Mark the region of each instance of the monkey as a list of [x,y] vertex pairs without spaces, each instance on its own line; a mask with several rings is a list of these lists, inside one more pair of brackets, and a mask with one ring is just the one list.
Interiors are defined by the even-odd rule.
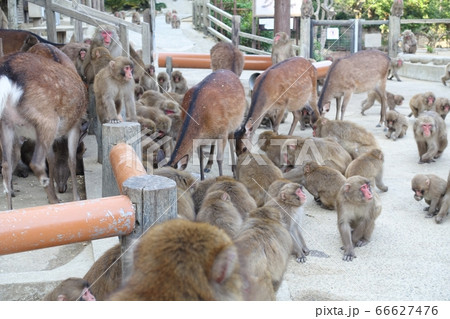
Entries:
[[264,190],[268,188],[272,182],[283,177],[281,170],[271,162],[271,161],[266,155],[262,154],[251,153],[247,150],[237,157],[236,172],[237,180],[243,183],[247,188],[250,195],[254,198],[257,205],[259,207],[263,206],[265,198],[265,194]]
[[413,96],[410,101],[409,104],[411,109],[411,113],[407,117],[411,117],[413,114],[415,118],[417,118],[419,114],[425,111],[428,111],[433,110],[434,105],[436,100],[434,93],[430,92],[427,92],[423,93],[419,93]]
[[413,126],[414,134],[418,149],[419,155],[419,163],[429,163],[440,157],[447,146],[448,143],[446,126],[444,120],[439,115],[439,114],[433,111],[426,111],[419,115]]
[[144,129],[148,130],[146,135],[150,136],[157,131],[157,127],[154,121],[148,118],[147,118],[137,115],[137,121],[141,126],[141,131]]
[[242,300],[242,282],[239,270],[238,252],[233,242],[224,231],[206,223],[199,223],[178,219],[173,219],[151,227],[140,239],[134,251],[133,269],[129,280],[108,299],[113,301],[126,300],[158,300],[175,301],[184,300],[188,301],[203,300]]
[[114,11],[114,16],[121,19],[125,20],[126,16],[124,11],[116,11],[115,13]]
[[220,69],[225,69],[230,70],[240,77],[242,73],[244,65],[244,56],[242,52],[235,46],[231,43],[219,42],[213,46],[210,50],[211,68],[213,72],[214,72]]
[[376,219],[380,214],[382,209],[378,194],[371,189],[370,180],[364,177],[356,175],[348,178],[345,183],[340,189],[336,198],[336,203],[338,226],[339,231],[343,245],[342,249],[344,250],[343,261],[352,261],[356,256],[354,252],[354,247],[361,247],[365,245],[369,242],[374,229]]
[[89,288],[89,284],[85,279],[75,277],[71,277],[63,281],[44,297],[43,301],[96,301],[94,294],[92,294]]
[[265,206],[249,211],[249,217],[243,224],[240,232],[238,236],[234,241],[237,248],[241,266],[241,271],[244,287],[244,300],[275,300],[275,294],[281,284],[293,246],[292,238],[287,229],[287,226],[282,224],[282,218],[280,210],[274,207],[267,207]]
[[91,51],[91,62],[93,69],[95,75],[97,75],[99,71],[108,65],[113,58],[112,57],[109,52],[109,50],[104,47],[98,47]]
[[[143,95],[144,91],[143,87],[138,84],[135,84],[134,89],[134,91],[135,101],[138,101],[141,97]],[[135,102],[137,103],[139,102]]]
[[136,103],[136,114],[146,119],[150,119],[155,123],[156,129],[161,137],[167,134],[170,130],[172,122],[170,118],[165,115],[163,111],[156,107],[149,107],[141,105],[138,103]]
[[395,75],[396,80],[400,82],[401,80],[397,72],[398,72],[398,68],[399,70],[403,65],[403,59],[400,57],[395,58],[397,59],[391,59],[390,64],[389,72],[388,77],[389,80],[392,80]]
[[414,34],[411,30],[404,30],[402,34],[402,48],[404,53],[410,54],[414,54],[417,50],[417,40]]
[[[206,194],[211,185],[215,183],[217,177],[210,177],[212,178],[207,178],[203,180],[198,181],[193,187],[192,197],[194,202],[195,212],[198,213],[200,209],[201,205]],[[253,199],[250,195],[249,197]]]
[[438,97],[435,102],[435,111],[445,120],[446,117],[450,110],[450,101],[448,98]]
[[337,142],[350,154],[353,159],[366,152],[374,148],[379,148],[378,144],[373,134],[367,131],[366,129],[359,125],[350,121],[340,120],[341,121],[333,120],[329,120],[321,116],[313,125],[313,136],[318,137],[326,137],[328,136],[336,138]]
[[172,13],[169,9],[167,12],[166,10],[165,17],[165,23],[167,24],[171,24],[172,17]]
[[159,92],[162,93],[170,91],[170,80],[169,75],[165,72],[163,71],[158,73],[157,78],[159,88]]
[[132,23],[134,23],[138,25],[142,24],[141,23],[141,20],[139,12],[135,11],[137,12],[133,12],[132,17]]
[[394,0],[390,11],[391,15],[395,16],[400,17],[403,15],[403,0]]
[[177,29],[179,29],[181,24],[181,20],[179,16],[178,15],[173,13],[172,16],[171,20],[171,24],[172,28]]
[[442,83],[446,86],[447,85],[446,83],[450,78],[450,63],[448,63],[445,68],[445,72],[444,74],[441,78]]
[[302,263],[306,262],[306,257],[310,251],[307,247],[301,232],[300,227],[301,218],[303,217],[303,207],[301,207],[306,201],[306,196],[303,191],[303,187],[299,183],[294,183],[286,179],[282,178],[272,182],[267,191],[265,200],[264,207],[274,207],[280,211],[282,218],[282,222],[286,227],[290,234],[293,240],[293,247],[292,252],[295,256],[297,262]]
[[171,91],[180,94],[185,94],[188,90],[187,82],[186,80],[180,71],[176,70],[172,72],[171,77],[170,83]]
[[436,215],[435,220],[436,223],[440,224],[446,216],[447,216],[450,209],[450,171],[449,174],[447,181],[447,185],[446,192],[444,196],[441,201],[441,207],[438,214]]
[[85,81],[84,75],[82,72],[82,68],[85,57],[89,48],[89,45],[85,43],[68,43],[62,47],[61,50],[62,51],[71,59],[74,64],[77,71],[81,78]]
[[302,1],[301,10],[301,17],[304,18],[309,18],[314,14],[313,9],[312,1],[310,0],[304,0]]
[[423,209],[428,212],[425,217],[430,218],[435,216],[439,211],[441,207],[441,203],[443,198],[446,193],[447,187],[447,182],[442,178],[434,174],[416,174],[411,181],[411,187],[414,194],[414,199],[417,201],[425,200],[425,202],[430,206]]
[[167,91],[162,94],[169,99],[175,101],[173,102],[177,102],[180,105],[182,105],[183,100],[184,96],[184,94],[180,94],[173,92],[167,92]]
[[240,216],[244,222],[247,219],[249,210],[250,211],[257,208],[257,204],[253,198],[249,193],[245,185],[237,180],[230,176],[219,176],[215,178],[215,181],[207,189],[208,192],[211,192],[220,190],[226,192],[230,198],[232,204],[236,208],[240,215]]
[[123,104],[125,105],[126,115],[128,121],[136,121],[136,112],[134,96],[133,65],[132,61],[125,57],[120,56],[110,61],[108,66],[100,70],[99,73],[95,76],[94,89],[97,113],[100,123],[120,123],[119,115]]
[[289,35],[284,32],[279,32],[275,34],[275,35],[271,53],[272,64],[276,64],[282,61],[295,56],[293,49],[292,44],[290,40]]
[[288,160],[290,160],[284,155],[288,152],[285,148],[293,145],[297,145],[297,140],[302,139],[302,138],[289,135],[280,135],[270,130],[260,133],[258,139],[258,145],[260,145],[260,149],[265,152],[268,158],[278,167],[283,171],[288,164],[290,164]]
[[114,58],[122,55],[122,49],[120,43],[119,37],[115,27],[108,25],[100,25],[96,27],[96,28],[92,37],[91,44],[85,59],[84,58],[82,69],[82,73],[86,79],[88,84],[93,83],[95,76],[93,72],[93,67],[91,64],[91,52],[97,47],[102,46],[108,49],[110,53],[110,55]]
[[224,230],[231,239],[234,239],[240,231],[243,221],[240,214],[232,202],[230,196],[227,192],[220,190],[213,191],[208,191],[203,201],[200,209],[196,217],[196,221],[201,222],[205,222]]
[[122,254],[120,244],[116,244],[116,245],[107,250],[100,258],[95,261],[83,278],[83,279],[92,284],[88,287],[94,296],[96,296],[96,300],[101,301],[106,300],[108,295],[120,287],[122,279],[122,263],[120,259]]
[[306,129],[306,125],[309,125],[312,129],[312,118],[313,110],[309,104],[309,103],[302,108],[301,108],[299,112],[301,112],[300,121],[300,128],[302,131]]
[[357,175],[365,177],[371,180],[371,185],[375,186],[379,189],[384,192],[388,192],[388,187],[382,182],[383,174],[384,155],[381,149],[375,148],[366,153],[361,155],[350,163],[345,173],[346,178]]
[[[368,109],[372,107],[375,101],[381,103],[381,98],[379,94],[376,90],[372,90],[367,93],[367,98],[361,102],[361,114],[365,116],[364,112]],[[395,95],[389,92],[386,92],[386,97],[387,105],[389,108],[389,110],[394,110],[397,105],[399,106],[403,104],[404,98],[402,95]]]
[[314,198],[317,204],[319,204],[323,209],[334,210],[335,208],[335,203],[337,194],[341,186],[345,183],[346,179],[343,174],[335,169],[325,166],[319,165],[317,162],[309,161],[300,166],[294,168],[288,172],[283,174],[284,178],[303,185],[306,189]]
[[388,132],[386,135],[387,138],[396,141],[398,137],[399,138],[400,138],[404,137],[408,128],[408,122],[405,116],[402,114],[394,110],[389,110],[386,114],[386,127],[388,128]]
[[138,102],[142,103],[142,105],[154,107],[158,107],[163,103],[168,100],[168,98],[158,91],[150,90],[146,90],[139,100]]
[[158,86],[156,78],[155,69],[154,65],[150,64],[145,66],[145,70],[144,74],[140,77],[139,82],[139,83],[144,89],[144,91],[151,90],[158,91]]
[[157,175],[166,177],[175,181],[177,185],[177,200],[178,218],[194,221],[196,217],[194,203],[191,194],[193,190],[193,185],[196,183],[197,179],[193,177],[190,173],[183,171],[178,170],[171,167],[166,166],[154,170],[154,174]]

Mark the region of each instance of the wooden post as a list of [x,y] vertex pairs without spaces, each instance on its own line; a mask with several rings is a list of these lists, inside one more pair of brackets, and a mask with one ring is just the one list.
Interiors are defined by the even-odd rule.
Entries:
[[83,41],[84,37],[83,33],[82,22],[78,20],[74,20],[74,34],[73,32],[74,37],[74,41],[78,43],[84,42]]
[[17,29],[18,22],[17,21],[17,17],[16,0],[7,0],[8,12],[8,25],[9,29]]
[[202,10],[203,20],[203,31],[206,35],[208,32],[209,22],[208,18],[208,14],[209,10],[207,6],[206,5],[209,0],[203,0],[203,6]]
[[102,197],[119,195],[119,190],[116,183],[114,175],[109,158],[110,151],[117,143],[123,142],[132,146],[138,157],[142,159],[141,141],[140,124],[136,122],[122,122],[117,124],[112,124],[106,123],[102,125],[102,180]]
[[3,57],[4,54],[3,51],[2,38],[0,38],[0,57]]
[[173,63],[172,58],[171,56],[167,56],[165,62],[166,60],[166,72],[169,76],[170,79],[171,75],[171,74],[173,70]]
[[397,16],[391,15],[390,14],[389,22],[389,26],[388,51],[388,55],[392,58],[393,58],[397,57],[398,53],[398,43],[400,38],[401,30],[400,26],[401,24],[400,20],[401,18]]
[[278,32],[285,32],[289,37],[290,39],[290,0],[275,0],[274,23],[274,35]]
[[129,55],[129,39],[127,29],[125,25],[123,24],[119,24],[119,37],[122,47],[122,56],[124,56],[128,57]]
[[150,28],[150,24],[143,22],[141,23],[142,27],[142,59],[145,65],[150,64],[151,64],[152,50],[152,36]]
[[311,24],[311,18],[309,17],[303,18],[302,16],[300,23],[300,56],[306,58],[311,58],[311,54],[312,52],[310,51],[311,45],[311,31],[312,33]]
[[52,42],[57,42],[56,20],[55,16],[55,12],[50,9],[52,4],[52,0],[45,0],[45,11],[46,17],[47,35],[47,39]]
[[136,217],[136,222],[133,232],[126,236],[121,236],[120,240],[123,257],[122,260],[122,282],[126,282],[130,275],[132,270],[132,246],[148,229],[154,225],[177,217],[177,200],[176,183],[172,180],[161,176],[151,175],[143,175],[130,178],[123,183],[123,193],[128,196],[135,207]]
[[235,46],[237,49],[238,47],[240,42],[239,37],[240,29],[241,17],[237,15],[233,15],[232,18],[232,33],[231,37],[233,46]]

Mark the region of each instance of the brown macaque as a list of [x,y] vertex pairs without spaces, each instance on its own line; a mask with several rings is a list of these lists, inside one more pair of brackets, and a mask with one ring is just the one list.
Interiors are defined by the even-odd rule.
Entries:
[[124,104],[126,112],[127,121],[136,121],[136,110],[134,97],[133,64],[131,60],[125,57],[120,56],[111,60],[108,66],[100,70],[98,74],[95,76],[94,89],[96,104],[96,110],[100,123],[121,123],[119,116],[122,108],[122,104]]
[[441,97],[438,97],[435,102],[435,111],[445,120],[446,117],[450,110],[450,99]]
[[430,92],[424,92],[426,93],[421,93],[414,95],[411,99],[409,103],[411,109],[411,113],[407,116],[410,118],[413,114],[416,119],[419,115],[419,114],[425,111],[429,111],[434,109],[434,105],[436,100],[434,93]]
[[164,114],[165,113],[156,107],[149,107],[141,105],[138,103],[136,103],[136,114],[146,119],[150,119],[155,123],[156,127],[159,137],[166,135],[170,130],[172,122],[170,118]]
[[231,202],[237,210],[244,221],[247,219],[248,213],[250,211],[257,208],[256,202],[253,198],[249,193],[245,185],[242,183],[229,176],[217,176],[215,182],[206,190],[209,192],[217,191],[220,190],[225,192],[229,195]]
[[276,166],[272,162],[265,154],[250,153],[247,149],[247,151],[238,156],[236,170],[237,179],[246,186],[250,195],[254,198],[258,207],[264,206],[265,196],[265,192],[274,181],[283,177],[281,170]]
[[278,167],[283,169],[286,165],[290,164],[288,159],[285,155],[287,152],[286,148],[297,144],[297,140],[303,140],[303,138],[289,135],[279,135],[272,131],[265,131],[258,135],[258,144],[261,150],[265,152],[268,158]]
[[152,90],[146,90],[139,100],[138,102],[142,103],[142,105],[153,107],[158,107],[163,103],[168,100],[168,98],[158,91]]
[[295,256],[297,262],[302,263],[306,262],[306,257],[310,252],[302,235],[300,225],[303,214],[303,208],[301,207],[306,201],[306,196],[301,185],[297,183],[294,183],[289,180],[283,178],[275,181],[271,184],[267,190],[264,207],[273,207],[279,210],[281,214],[283,224],[289,232],[293,240],[293,245],[292,252]]
[[395,16],[400,17],[403,15],[403,0],[394,0],[390,11],[391,15]]
[[133,76],[135,83],[139,83],[140,78],[145,74],[145,65],[143,61],[141,56],[138,53],[133,47],[132,45],[129,45],[130,58],[132,62],[133,62],[135,67],[134,68]]
[[139,82],[139,83],[144,89],[144,91],[151,90],[158,91],[158,86],[156,78],[155,69],[154,65],[148,64],[150,65],[146,65],[144,74],[140,77]]
[[178,170],[171,167],[166,166],[157,169],[154,171],[154,175],[164,176],[175,181],[177,185],[177,201],[178,217],[192,221],[195,221],[195,209],[193,200],[191,195],[193,191],[193,186],[198,180],[190,173]]
[[346,179],[339,171],[329,167],[320,165],[315,162],[308,162],[303,165],[296,167],[289,171],[283,174],[284,178],[303,185],[310,194],[313,195],[315,202],[325,209],[334,210],[335,206],[336,197],[341,187],[345,183]]
[[221,190],[211,191],[209,190],[204,198],[199,211],[196,217],[196,221],[208,223],[217,227],[225,231],[233,240],[237,235],[240,232],[243,220],[240,214],[232,202],[229,194]]
[[377,126],[380,127],[385,121],[385,114],[387,106],[386,97],[386,84],[390,63],[390,59],[388,55],[378,50],[364,50],[335,60],[329,69],[319,98],[318,105],[320,113],[324,110],[326,112],[330,111],[331,100],[336,97],[336,115],[335,119],[343,120],[345,111],[353,93],[360,93],[369,91],[375,89],[379,90],[381,99],[381,105],[380,120]]
[[423,209],[428,212],[425,217],[430,218],[435,216],[439,211],[441,207],[441,203],[443,198],[446,193],[447,187],[447,182],[442,178],[434,174],[416,174],[411,181],[411,186],[414,193],[414,199],[418,201],[424,200],[430,206]]
[[157,76],[157,80],[159,88],[159,92],[164,93],[164,92],[168,92],[170,89],[170,80],[169,76],[166,72],[162,71],[163,72],[159,72]]
[[314,14],[312,2],[311,0],[304,0],[302,1],[301,10],[301,17],[304,18],[309,18]]
[[388,132],[386,135],[386,137],[395,141],[398,139],[396,138],[401,138],[405,136],[408,128],[408,122],[405,116],[402,114],[394,110],[389,110],[386,114],[386,127],[388,128]]
[[[52,176],[47,176],[45,162],[47,158],[50,174],[52,174],[55,160],[52,145],[55,139],[64,136],[68,137],[69,157],[69,169],[71,174],[73,186],[73,200],[79,200],[76,184],[76,150],[79,142],[81,122],[87,107],[87,92],[84,84],[72,64],[72,69],[39,54],[25,52],[2,57],[0,71],[0,79],[3,97],[0,101],[0,109],[3,110],[0,121],[0,142],[3,151],[2,162],[2,173],[7,201],[8,209],[12,209],[12,174],[14,167],[13,159],[16,137],[15,127],[20,126],[24,128],[20,134],[26,138],[36,138],[36,145],[30,165],[31,168],[46,192],[49,203],[59,203],[54,187],[50,181]],[[71,62],[69,58],[59,50],[53,50],[54,54],[59,52]],[[36,133],[30,135],[26,132]],[[58,86],[58,90],[53,89]]]
[[144,92],[144,91],[143,87],[137,84],[134,87],[134,91],[135,101],[138,101],[142,96]]
[[184,94],[180,94],[173,92],[164,92],[163,95],[169,99],[175,101],[173,102],[177,102],[180,105],[182,105],[184,96]]
[[380,215],[382,207],[377,193],[373,192],[371,188],[369,179],[361,176],[353,176],[348,178],[338,193],[336,200],[337,213],[338,219],[338,227],[343,245],[344,254],[343,261],[352,261],[356,256],[354,252],[354,247],[361,247],[365,245],[369,242],[374,229],[376,218]]
[[[211,178],[207,178],[203,180],[198,181],[194,186],[194,190],[193,191],[192,196],[194,203],[195,209],[195,211],[197,214],[199,210],[203,200],[210,186],[214,184],[216,181],[217,177],[213,177]],[[224,177],[226,176],[221,176]]]
[[100,47],[104,47],[109,50],[111,56],[115,58],[122,55],[122,50],[119,37],[115,27],[108,25],[100,25],[96,27],[96,28],[92,37],[92,42],[90,46],[89,50],[83,63],[82,69],[82,73],[86,79],[88,84],[93,83],[95,76],[91,62],[92,52],[95,48]]
[[281,284],[293,246],[292,238],[282,221],[282,216],[280,210],[274,207],[262,207],[249,211],[249,217],[243,224],[240,232],[238,236],[234,241],[237,248],[241,266],[240,270],[243,282],[243,292],[245,300],[275,300],[275,295]]
[[109,52],[109,50],[104,47],[98,47],[91,51],[91,63],[93,67],[94,74],[97,75],[100,70],[109,65],[110,61],[114,60],[113,59]]
[[447,183],[446,193],[445,194],[441,201],[441,207],[438,214],[436,215],[435,220],[439,225],[448,214],[450,209],[450,171],[449,173]]
[[166,10],[165,16],[165,20],[166,24],[171,24],[172,17],[172,13],[169,9],[167,12]]
[[414,34],[411,30],[406,30],[401,34],[402,36],[402,46],[403,52],[408,54],[412,54],[416,53],[417,49],[417,40]]
[[196,85],[188,90],[183,101],[182,107],[183,111],[182,113],[183,123],[175,147],[168,164],[179,169],[185,169],[193,155],[193,151],[195,147],[199,153],[201,179],[203,180],[205,171],[211,166],[214,153],[214,149],[211,149],[207,167],[203,165],[204,160],[203,155],[202,144],[196,142],[205,143],[208,145],[217,146],[217,152],[216,161],[218,165],[219,175],[223,175],[222,167],[224,150],[229,139],[233,139],[233,133],[239,126],[242,122],[247,103],[244,88],[236,74],[228,70],[219,70],[210,74]]
[[129,280],[109,298],[114,301],[125,300],[193,301],[198,300],[243,300],[242,282],[239,270],[240,263],[236,246],[226,233],[214,226],[204,223],[199,223],[178,219],[173,219],[151,227],[140,239],[134,251],[133,269]]
[[78,73],[82,78],[84,81],[84,76],[82,72],[82,66],[88,50],[89,49],[89,45],[85,43],[69,43],[64,46],[60,49],[72,60]]
[[305,130],[307,125],[309,125],[312,129],[312,120],[313,110],[309,104],[307,104],[301,109],[300,110],[301,114],[300,119],[300,128],[302,131]]
[[339,144],[350,154],[353,159],[357,158],[358,156],[367,152],[374,148],[379,148],[378,144],[373,134],[367,131],[366,129],[359,125],[350,121],[345,121],[329,120],[323,117],[321,117],[318,121],[314,123],[313,130],[313,136],[318,137],[334,137]]
[[[294,112],[300,110],[308,101],[314,111],[313,121],[315,121],[320,114],[316,104],[317,94],[317,72],[310,61],[301,57],[294,57],[272,66],[256,78],[252,96],[251,104],[240,129],[235,132],[236,148],[236,154],[238,155],[245,151],[251,145],[251,141],[256,130],[259,126],[265,114],[268,112],[276,110],[277,117],[274,121],[272,131],[277,132],[283,116],[286,111],[292,112],[294,117],[288,135],[292,135],[296,125],[299,120],[299,112]],[[302,73],[301,77],[297,76]]]
[[390,64],[389,72],[388,77],[389,80],[392,80],[395,75],[396,80],[400,82],[401,80],[398,74],[398,70],[403,66],[403,62],[402,58],[398,57],[394,59],[391,59]]
[[186,93],[188,89],[187,82],[183,75],[181,71],[176,70],[172,72],[171,77],[170,88],[171,86],[171,91],[180,94],[184,94]]
[[94,294],[90,290],[89,283],[85,280],[81,278],[71,277],[62,282],[43,298],[44,301],[96,301]]
[[244,62],[244,56],[237,46],[236,48],[232,43],[219,42],[213,46],[210,50],[211,64],[211,68],[213,72],[220,69],[225,69],[230,70],[239,76],[241,76],[243,70]]
[[177,29],[179,29],[181,24],[181,20],[179,16],[176,14],[172,14],[171,23],[172,28]]
[[147,136],[151,136],[153,133],[157,132],[157,127],[154,121],[148,118],[147,118],[137,115],[137,121],[141,126],[141,132],[144,128],[145,129],[147,133],[146,134]]
[[440,157],[447,146],[448,143],[446,126],[444,120],[439,115],[439,114],[433,111],[426,111],[419,115],[419,116],[415,122],[413,127],[415,139],[418,147],[419,157],[419,163],[429,163]]
[[292,45],[289,35],[284,32],[277,32],[275,35],[273,42],[271,54],[272,64],[276,64],[282,61],[295,56]]
[[322,165],[335,169],[344,174],[347,167],[352,160],[352,156],[339,144],[333,136],[324,138],[312,137],[303,139],[298,137],[296,144],[291,144],[287,142],[286,152],[288,166],[296,166],[301,165],[308,161],[315,161]]
[[448,63],[445,68],[445,72],[444,74],[441,78],[442,83],[446,86],[447,85],[446,83],[450,78],[450,63]]
[[114,11],[114,16],[121,19],[125,20],[126,16],[124,11],[116,11],[115,13]]
[[89,288],[98,301],[103,301],[120,286],[122,279],[122,261],[120,260],[122,253],[120,244],[117,244],[109,249],[98,259],[94,263],[83,278],[85,280],[91,284]]
[[[361,114],[365,116],[364,112],[368,109],[372,107],[375,101],[381,103],[381,98],[379,94],[376,90],[372,90],[368,92],[367,99],[363,100],[361,104]],[[386,99],[389,110],[395,110],[396,105],[400,106],[403,102],[405,98],[401,95],[395,95],[389,92],[386,92]]]
[[139,12],[133,12],[132,17],[132,23],[138,24],[139,25],[141,24],[141,20]]
[[384,192],[388,191],[388,187],[384,185],[382,180],[383,174],[384,155],[381,149],[373,149],[368,152],[361,155],[352,161],[347,168],[345,175],[346,178],[357,175],[365,177],[371,180],[371,185],[375,186],[379,189]]

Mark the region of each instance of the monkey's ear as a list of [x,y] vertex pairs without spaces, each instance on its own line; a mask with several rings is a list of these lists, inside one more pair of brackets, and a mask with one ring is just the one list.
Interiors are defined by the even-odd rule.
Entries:
[[112,59],[109,63],[110,68],[114,69],[113,68],[115,67],[115,61],[113,60]]
[[216,257],[213,265],[211,271],[211,278],[215,283],[221,284],[227,280],[233,272],[238,262],[238,257],[236,249],[234,246],[228,246],[219,253]]
[[349,192],[351,185],[348,183],[347,183],[343,185],[344,191],[345,193]]
[[309,164],[305,164],[304,171],[305,173],[309,173],[310,171],[310,165]]
[[58,295],[57,300],[58,301],[66,301],[67,299],[65,295],[61,294],[62,295]]
[[224,192],[221,197],[222,200],[226,201],[230,200],[230,198],[228,194],[229,193]]
[[426,179],[425,183],[428,187],[430,184],[430,179]]

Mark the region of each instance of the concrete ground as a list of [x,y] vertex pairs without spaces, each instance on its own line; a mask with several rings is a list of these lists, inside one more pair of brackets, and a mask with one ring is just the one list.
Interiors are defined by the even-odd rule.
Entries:
[[[366,94],[354,94],[344,117],[363,126],[375,135],[385,155],[384,182],[389,188],[388,192],[379,194],[382,202],[383,210],[377,221],[371,242],[364,247],[356,249],[357,258],[352,262],[342,261],[341,241],[336,224],[336,212],[322,209],[317,206],[309,193],[304,209],[305,215],[302,221],[302,227],[307,245],[313,252],[304,264],[299,264],[291,257],[278,298],[280,300],[350,300],[373,301],[402,300],[406,301],[421,300],[450,301],[450,274],[448,270],[450,259],[449,217],[439,226],[431,219],[426,219],[423,210],[425,203],[414,200],[410,184],[412,177],[419,173],[431,173],[447,178],[450,166],[450,149],[446,150],[440,159],[430,164],[418,164],[418,153],[412,130],[414,118],[408,118],[409,128],[405,137],[394,142],[385,137],[382,128],[377,128],[380,107],[376,104],[366,112],[366,116],[360,115],[360,105]],[[0,258],[0,300],[38,300],[59,281],[71,276],[83,276],[97,257],[117,242],[116,238],[101,240],[2,256]],[[189,20],[191,3],[184,0],[165,0],[168,9],[176,9],[183,19],[179,30],[165,24],[163,15],[157,15],[156,52],[196,52],[207,53],[215,42],[192,28]],[[417,93],[432,91],[437,96],[450,97],[450,87],[445,87],[438,81],[424,81],[402,77],[402,82],[388,81],[387,91],[405,96],[405,103],[397,109],[404,114],[409,114],[408,100]],[[88,199],[101,197],[101,165],[97,163],[96,144],[94,136],[86,136],[87,151],[84,157],[86,193]],[[27,178],[15,178],[14,183],[19,192],[14,200],[14,208],[28,207],[47,204],[44,192],[37,184],[37,179],[31,175]],[[181,69],[189,86],[193,86],[209,74],[211,70]],[[248,91],[248,80],[254,71],[244,71],[241,77],[242,84]],[[296,128],[294,135],[306,137],[313,134],[309,127],[304,132]],[[287,134],[291,121],[290,115],[285,124],[281,124],[280,133]],[[70,185],[68,192],[60,197],[64,201],[71,201]],[[190,163],[187,170],[198,175],[198,168]],[[225,165],[224,174],[231,175],[230,165]],[[216,165],[208,176],[218,176]],[[327,117],[334,120],[334,108]],[[0,209],[6,209],[3,199],[0,203]],[[258,128],[257,135],[264,130]],[[449,117],[446,122],[449,129]]]

